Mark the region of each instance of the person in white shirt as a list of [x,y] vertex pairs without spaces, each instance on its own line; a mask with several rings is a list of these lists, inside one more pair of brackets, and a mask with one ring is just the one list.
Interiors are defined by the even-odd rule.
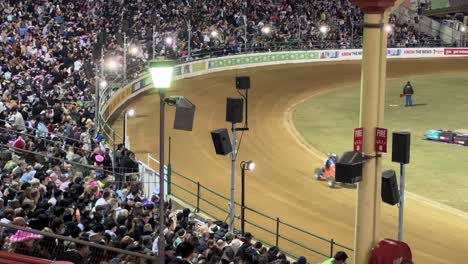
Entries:
[[19,110],[20,109],[16,109],[16,112],[14,116],[14,126],[17,130],[22,131],[26,130],[26,127],[24,119],[22,115]]

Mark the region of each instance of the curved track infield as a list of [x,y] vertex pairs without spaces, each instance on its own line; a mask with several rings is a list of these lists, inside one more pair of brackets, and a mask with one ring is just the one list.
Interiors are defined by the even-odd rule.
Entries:
[[[355,189],[329,189],[325,183],[314,181],[312,174],[315,167],[321,165],[323,156],[303,140],[292,125],[292,109],[308,98],[345,87],[351,87],[360,81],[360,62],[333,62],[327,63],[292,64],[215,73],[176,82],[168,95],[183,95],[191,100],[197,107],[193,132],[171,130],[175,109],[168,109],[166,119],[167,135],[172,137],[172,165],[174,170],[206,186],[200,193],[209,200],[228,211],[227,202],[212,194],[210,190],[229,196],[230,172],[230,157],[215,155],[210,134],[211,130],[231,127],[225,120],[226,97],[238,95],[233,81],[236,75],[250,75],[253,86],[249,94],[249,131],[243,134],[238,160],[254,160],[257,166],[254,172],[248,172],[246,179],[246,205],[250,207],[326,238],[333,238],[336,242],[353,247],[355,216]],[[462,212],[436,204],[414,195],[407,198],[405,216],[405,240],[411,247],[417,263],[457,263],[468,242],[468,216]],[[157,92],[144,94],[130,102],[127,107],[136,109],[136,117],[129,120],[129,130],[131,149],[136,152],[139,158],[146,161],[147,152],[157,158],[158,149],[159,99]],[[462,71],[468,67],[468,58],[436,59],[389,60],[387,74],[388,79],[445,72]],[[397,234],[398,208],[382,204],[381,233],[382,238],[395,238]],[[328,252],[330,245],[322,241],[289,228],[282,228],[281,233],[321,252]],[[312,264],[325,259],[283,239],[279,239],[279,247],[298,255],[306,255]],[[264,228],[276,230],[275,222],[248,211],[245,216]],[[259,238],[274,243],[275,236],[247,224],[246,229]],[[225,219],[227,215],[202,201],[200,207],[217,218]],[[174,174],[173,182],[196,193],[192,184]],[[194,198],[177,188],[172,187],[175,194],[194,203]],[[240,172],[237,166],[236,201],[240,201]],[[116,119],[113,126],[119,134],[122,130],[121,119]]]

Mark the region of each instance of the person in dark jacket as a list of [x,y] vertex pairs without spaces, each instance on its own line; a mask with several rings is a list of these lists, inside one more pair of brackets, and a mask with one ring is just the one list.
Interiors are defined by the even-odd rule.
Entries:
[[195,249],[193,245],[187,242],[183,242],[179,244],[176,249],[177,257],[170,262],[172,264],[190,264],[192,259],[192,255]]
[[[71,262],[75,264],[85,264],[89,263],[87,259],[90,252],[90,250],[88,246],[83,244],[78,244],[77,242],[76,247],[76,249],[70,249],[64,252],[55,259],[58,261],[67,261]],[[83,238],[80,240],[89,241],[89,239],[85,238]]]
[[405,97],[405,106],[413,106],[412,97],[414,93],[413,87],[412,86],[409,80],[405,86],[404,86],[403,90],[403,94]]

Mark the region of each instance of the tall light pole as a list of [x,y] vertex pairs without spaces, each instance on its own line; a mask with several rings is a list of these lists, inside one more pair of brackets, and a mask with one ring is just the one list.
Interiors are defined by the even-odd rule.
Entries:
[[365,14],[363,28],[364,26],[363,54],[361,70],[361,97],[359,126],[363,128],[364,133],[363,150],[364,154],[375,158],[369,160],[363,164],[362,182],[358,183],[356,216],[355,237],[354,247],[355,251],[354,258],[354,263],[368,263],[372,249],[377,244],[380,239],[380,214],[382,174],[382,159],[377,157],[377,153],[375,147],[375,129],[378,127],[383,127],[384,121],[385,89],[387,45],[387,33],[384,28],[385,25],[388,21],[388,15],[387,10],[394,5],[395,0],[376,0],[372,1],[364,0],[352,0],[353,5],[360,7]]
[[123,77],[125,83],[127,80],[127,50],[128,46],[127,41],[127,37],[126,33],[123,34],[124,40],[124,58],[123,73]]
[[170,88],[172,82],[174,69],[174,62],[165,60],[167,61],[151,61],[149,67],[154,87],[159,90],[160,102],[160,132],[159,136],[160,148],[159,185],[159,233],[158,254],[161,259],[164,255],[165,243],[164,231],[165,227],[165,219],[164,174],[164,166],[165,162],[164,157],[164,147],[165,131],[164,127],[165,121],[165,93],[168,88]]
[[129,109],[127,112],[127,109],[124,113],[123,124],[123,143],[125,147],[125,148],[130,149],[130,145],[128,139],[128,126],[127,128],[128,122],[128,116],[133,117],[135,113],[135,110],[133,109]]
[[188,48],[187,57],[187,61],[190,61],[191,59],[191,34],[192,36],[191,27],[191,23],[189,19],[187,23],[188,37]]
[[255,169],[255,163],[251,161],[245,162],[247,161],[242,161],[240,165],[241,167],[241,231],[242,235],[244,235],[245,227],[245,171],[247,170],[251,171]]

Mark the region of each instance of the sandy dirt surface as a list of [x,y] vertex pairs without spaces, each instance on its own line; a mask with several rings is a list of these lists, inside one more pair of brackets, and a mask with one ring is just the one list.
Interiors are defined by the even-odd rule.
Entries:
[[[234,81],[235,75],[250,75],[252,83],[249,99],[249,121],[250,131],[244,133],[238,160],[254,160],[257,165],[256,170],[247,174],[246,205],[326,238],[333,238],[338,242],[353,248],[355,217],[355,188],[329,189],[325,182],[318,182],[313,179],[313,170],[322,163],[322,156],[300,139],[291,124],[289,113],[297,103],[310,97],[360,80],[360,62],[339,63],[308,64],[266,67],[218,73],[176,82],[169,95],[185,95],[197,106],[193,132],[176,131],[171,129],[175,109],[167,109],[167,134],[172,136],[172,165],[175,170],[228,197],[230,177],[230,156],[216,156],[209,131],[219,128],[229,128],[230,124],[225,121],[226,96],[237,96]],[[468,243],[468,216],[462,212],[434,204],[429,200],[411,194],[406,201],[405,230],[405,240],[411,247],[417,263],[460,263],[460,253],[466,250]],[[129,121],[131,149],[137,153],[139,158],[145,161],[148,152],[157,158],[159,129],[159,96],[154,92],[140,96],[127,106],[136,110],[136,117]],[[399,60],[389,61],[387,78],[393,78],[421,74],[436,74],[443,71],[461,71],[468,68],[468,59],[454,59],[439,60]],[[398,208],[382,204],[381,231],[382,238],[397,238]],[[283,234],[321,252],[329,252],[329,245],[304,234],[283,227]],[[313,263],[324,259],[281,239],[278,245],[300,255],[306,255]],[[247,217],[264,227],[275,230],[275,223],[247,212]],[[251,231],[257,236],[274,242],[274,237],[247,224],[247,231]],[[205,204],[201,206],[214,215],[225,218],[225,214],[210,208]],[[214,198],[209,199],[227,209],[227,202]],[[121,119],[117,118],[114,123],[116,130],[121,131]],[[236,186],[240,187],[240,170],[238,166]],[[189,186],[175,176],[174,181],[180,185]],[[236,188],[236,201],[240,201],[240,188]],[[174,188],[175,193],[185,196]],[[203,192],[209,197],[208,191]]]

